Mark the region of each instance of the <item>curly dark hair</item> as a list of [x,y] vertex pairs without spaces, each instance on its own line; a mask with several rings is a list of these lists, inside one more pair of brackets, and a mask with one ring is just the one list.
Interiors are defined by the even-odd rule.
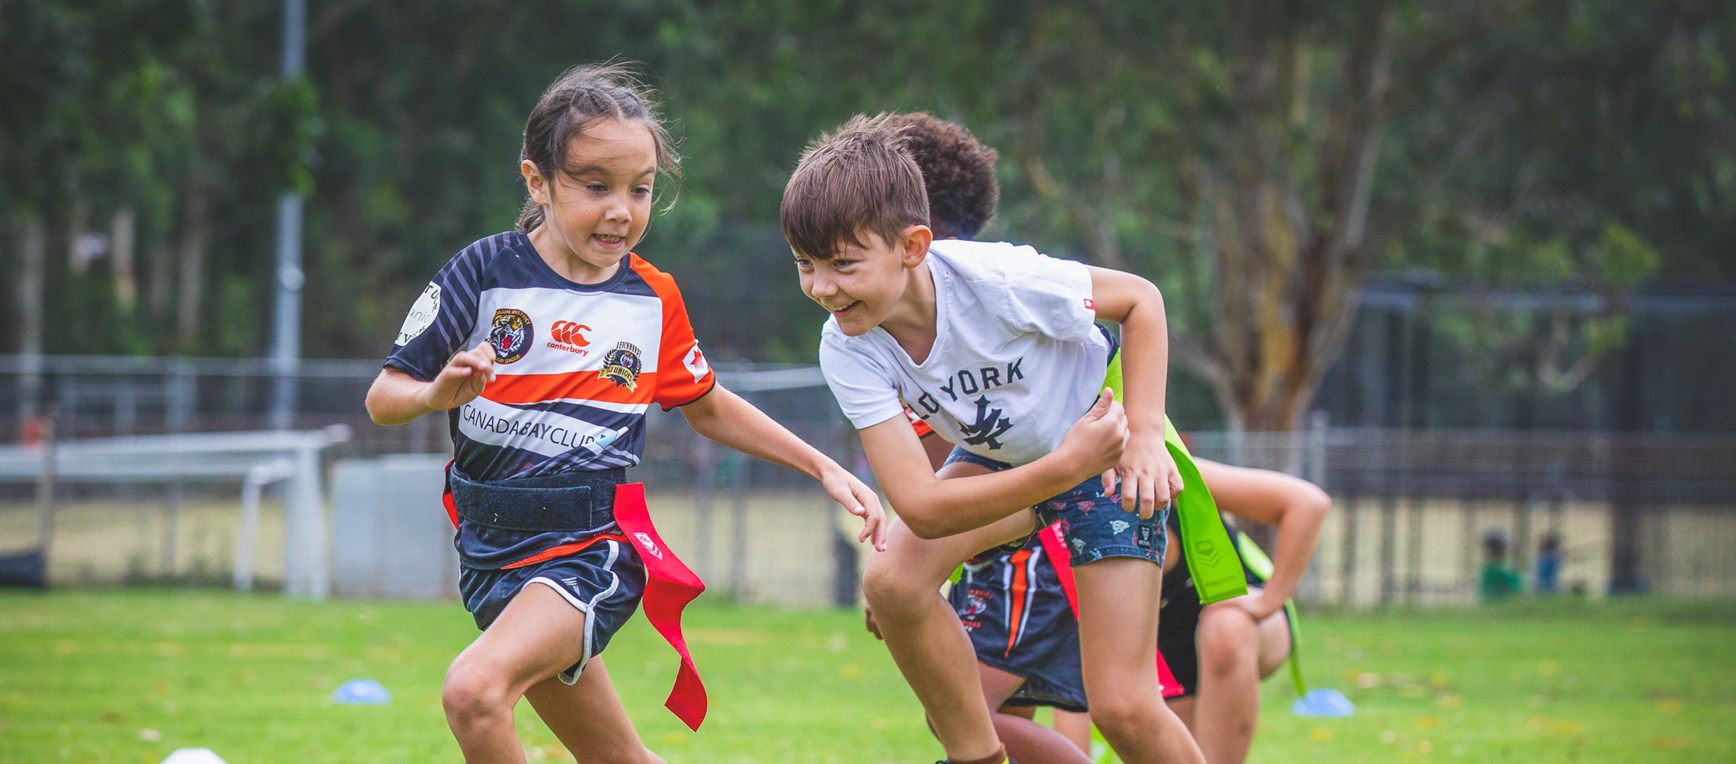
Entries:
[[995,150],[983,144],[963,126],[923,112],[892,114],[887,120],[887,126],[897,130],[903,140],[903,147],[913,158],[922,172],[930,209],[930,226],[936,238],[974,238],[993,217],[998,206],[999,188],[995,171],[998,155]]

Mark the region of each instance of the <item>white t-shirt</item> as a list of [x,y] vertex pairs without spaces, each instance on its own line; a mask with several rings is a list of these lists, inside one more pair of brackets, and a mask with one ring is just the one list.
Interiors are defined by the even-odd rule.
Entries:
[[1102,388],[1110,342],[1096,326],[1089,271],[1083,264],[1042,255],[1030,247],[954,240],[934,241],[926,261],[936,289],[937,337],[927,359],[917,365],[889,334],[879,326],[858,337],[846,337],[832,318],[822,328],[820,365],[840,407],[859,430],[901,415],[904,402],[942,436],[974,454],[1017,465],[1033,461],[1058,447],[1066,431],[1088,410]]

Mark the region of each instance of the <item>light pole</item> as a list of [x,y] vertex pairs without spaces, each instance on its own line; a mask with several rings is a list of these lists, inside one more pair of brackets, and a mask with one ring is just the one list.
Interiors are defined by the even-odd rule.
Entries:
[[[297,407],[300,342],[301,295],[305,278],[302,267],[302,225],[303,201],[299,191],[289,190],[279,196],[276,223],[276,253],[274,273],[274,311],[270,369],[272,380],[270,406],[270,425],[275,429],[286,429],[292,426]],[[286,81],[301,77],[305,61],[305,0],[285,0],[282,24],[282,75]]]

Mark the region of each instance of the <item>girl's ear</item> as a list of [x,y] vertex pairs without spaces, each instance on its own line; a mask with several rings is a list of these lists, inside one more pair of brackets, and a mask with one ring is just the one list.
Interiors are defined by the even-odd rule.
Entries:
[[913,225],[904,229],[900,238],[900,253],[904,267],[913,268],[925,259],[933,237],[931,229],[924,225]]
[[520,162],[520,171],[524,178],[529,195],[533,202],[540,206],[549,206],[547,185],[543,176],[536,164],[527,159]]

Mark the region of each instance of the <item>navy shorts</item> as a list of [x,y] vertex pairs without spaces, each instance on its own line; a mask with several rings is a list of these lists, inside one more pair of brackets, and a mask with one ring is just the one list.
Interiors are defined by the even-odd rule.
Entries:
[[1078,626],[1053,566],[1036,537],[1012,552],[1001,548],[967,563],[958,582],[953,585],[948,598],[970,637],[979,662],[1026,679],[1024,683],[1006,704],[1018,706],[1044,705],[1080,712],[1088,710],[1082,680]]
[[622,480],[622,470],[570,473],[477,483],[453,470],[447,478],[460,519],[455,542],[460,558],[460,593],[478,628],[486,630],[524,587],[534,583],[550,587],[586,616],[580,660],[558,675],[563,682],[574,683],[590,658],[600,653],[637,608],[645,588],[646,571],[633,546],[625,541],[613,519],[613,490]]
[[[1061,534],[1068,546],[1073,566],[1080,566],[1109,557],[1135,557],[1160,565],[1164,555],[1165,539],[1163,524],[1168,512],[1167,506],[1146,520],[1121,508],[1119,485],[1114,493],[1104,494],[1099,477],[1092,477],[1073,488],[1035,506],[1039,528],[1060,522]],[[998,471],[1010,469],[1012,465],[955,448],[945,463],[967,462]]]
[[[1200,590],[1194,589],[1193,578],[1187,571],[1187,559],[1183,556],[1163,582],[1163,602],[1158,610],[1158,647],[1176,680],[1182,687],[1182,698],[1195,695],[1200,687],[1200,642],[1196,633],[1200,628],[1200,615],[1205,609],[1205,604],[1200,604]],[[1242,561],[1250,592],[1267,585]],[[1284,620],[1286,627],[1293,627],[1288,609],[1278,608],[1278,616]],[[1232,545],[1240,542],[1241,530],[1230,529]],[[1170,522],[1170,529],[1180,534],[1180,527]]]

